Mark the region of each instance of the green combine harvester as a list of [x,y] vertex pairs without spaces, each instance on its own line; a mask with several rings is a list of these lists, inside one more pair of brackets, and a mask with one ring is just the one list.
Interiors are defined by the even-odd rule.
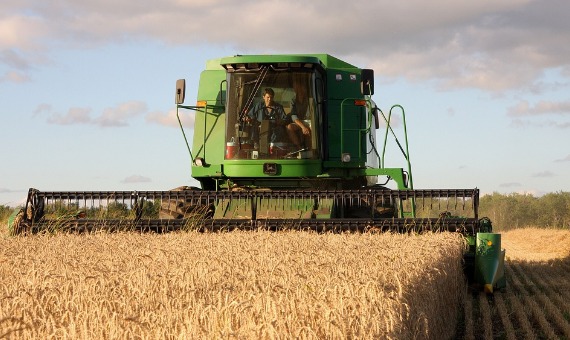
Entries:
[[[59,231],[132,230],[163,232],[184,229],[211,231],[239,229],[262,229],[273,230],[292,229],[324,232],[371,231],[423,232],[428,231],[450,231],[464,234],[470,246],[465,254],[466,272],[473,282],[480,284],[489,292],[505,286],[503,266],[504,257],[499,234],[493,234],[490,220],[478,217],[479,189],[414,189],[408,145],[405,112],[402,106],[394,104],[385,115],[371,98],[374,92],[374,74],[372,69],[361,69],[327,54],[305,55],[239,55],[209,61],[201,74],[196,105],[184,105],[186,81],[177,80],[175,94],[177,109],[194,111],[193,143],[191,148],[182,123],[181,129],[190,156],[192,177],[200,183],[200,188],[185,186],[166,191],[103,191],[49,192],[30,189],[25,207],[11,217],[9,227],[13,234],[55,230]],[[389,146],[401,154],[405,168],[385,167]],[[401,114],[404,134],[400,141],[391,125],[392,113]],[[383,140],[378,143],[376,136],[379,129]]]

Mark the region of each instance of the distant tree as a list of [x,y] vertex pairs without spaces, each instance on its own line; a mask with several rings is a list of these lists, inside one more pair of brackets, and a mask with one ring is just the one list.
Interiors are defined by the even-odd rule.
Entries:
[[505,230],[529,226],[563,228],[570,228],[570,193],[564,192],[549,193],[541,197],[535,197],[531,194],[520,194],[516,193],[508,194],[500,194],[495,192],[491,195],[485,195],[481,197],[479,213],[481,217],[485,216],[490,218],[493,224],[495,230]]
[[127,205],[127,204],[119,202],[110,202],[107,207],[105,216],[107,218],[124,218],[129,216],[129,209]]
[[160,206],[160,201],[158,200],[151,201],[149,200],[144,200],[142,201],[142,205],[140,208],[141,217],[146,218],[158,218],[159,214]]
[[540,202],[540,211],[538,224],[544,226],[551,227],[570,228],[570,192],[557,192],[547,194],[541,197]]
[[8,206],[2,205],[0,205],[0,223],[3,224],[6,222],[14,210],[15,209]]

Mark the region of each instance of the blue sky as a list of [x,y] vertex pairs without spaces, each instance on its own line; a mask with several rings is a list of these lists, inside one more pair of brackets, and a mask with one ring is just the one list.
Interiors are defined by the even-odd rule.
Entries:
[[[542,1],[519,0],[466,2],[450,1],[352,1],[231,1],[227,0],[165,1],[74,1],[4,0],[0,5],[0,103],[2,159],[0,170],[0,204],[19,205],[30,186],[42,190],[166,190],[182,185],[196,185],[190,174],[190,159],[175,120],[173,99],[175,79],[187,78],[187,104],[195,102],[198,77],[208,59],[247,53],[328,53],[361,67],[375,69],[375,102],[386,112],[394,103],[405,106],[415,188],[480,188],[483,193],[529,193],[540,195],[549,192],[570,191],[570,37],[570,2],[564,0]],[[400,167],[406,163],[394,152],[390,152],[385,165]],[[192,115],[186,114],[182,118],[191,135]]]

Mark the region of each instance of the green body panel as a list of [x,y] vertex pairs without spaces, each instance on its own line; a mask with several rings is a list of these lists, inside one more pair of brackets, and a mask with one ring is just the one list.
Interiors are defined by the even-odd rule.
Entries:
[[205,166],[197,166],[193,165],[191,169],[192,172],[192,176],[196,178],[219,178],[223,177],[222,164],[208,164]]
[[365,142],[366,120],[366,112],[363,106],[348,105],[342,100],[338,100],[330,99],[328,105],[327,126],[329,139],[328,148],[328,160],[333,161],[340,162],[342,153],[350,153],[352,157],[353,162],[366,162],[366,146]]
[[[224,175],[234,178],[238,177],[241,178],[259,178],[286,177],[292,178],[309,177],[316,177],[322,173],[320,160],[236,160],[226,160],[223,169]],[[273,163],[277,165],[277,175],[268,175],[263,173],[263,163]]]
[[354,106],[354,99],[365,99],[361,92],[361,69],[328,55],[321,55],[320,57],[326,68],[327,84],[327,107],[326,126],[328,138],[328,151],[327,160],[332,161],[340,162],[336,165],[344,166],[340,161],[342,153],[350,153],[352,157],[352,162],[362,162],[366,161],[365,134],[361,133],[367,128],[366,123],[366,111],[364,107],[360,106]]
[[198,157],[203,158],[208,166],[200,168],[193,166],[192,171],[193,177],[219,177],[224,159],[224,148],[219,146],[224,145],[225,137],[225,115],[222,100],[224,94],[221,90],[220,84],[227,77],[224,69],[220,67],[220,70],[207,70],[202,72],[200,78],[200,85],[198,91],[198,101],[205,101],[208,106],[199,108],[194,111],[195,115],[193,145],[192,149],[194,158]]
[[501,235],[496,233],[477,233],[475,248],[475,278],[476,282],[484,286],[492,287],[490,291],[491,293],[493,288],[504,288],[506,285],[504,270],[504,265],[505,251],[501,247]]
[[343,153],[349,153],[351,156],[350,166],[358,168],[365,168],[367,154],[366,145],[366,137],[370,132],[367,122],[368,117],[366,107],[355,105],[355,100],[361,100],[365,99],[361,92],[361,87],[360,83],[361,77],[361,70],[349,64],[341,64],[337,62],[329,62],[334,66],[327,69],[327,109],[326,126],[328,138],[328,150],[327,161],[339,162],[334,166],[346,167],[346,164],[341,162],[341,157]]
[[340,101],[341,101],[347,98],[362,98],[360,82],[361,77],[360,74],[361,70],[357,68],[345,69],[340,69],[335,68],[331,69],[327,69],[327,91],[329,100],[338,100],[339,102],[334,104],[335,107],[340,107]]

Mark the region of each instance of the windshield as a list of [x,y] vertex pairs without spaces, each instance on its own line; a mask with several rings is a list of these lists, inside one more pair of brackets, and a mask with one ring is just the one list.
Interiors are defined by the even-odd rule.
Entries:
[[317,75],[314,70],[276,70],[267,66],[263,66],[255,71],[237,71],[228,73],[226,151],[225,159],[314,159],[319,158],[319,148],[318,141],[320,114],[318,109],[315,81]]

